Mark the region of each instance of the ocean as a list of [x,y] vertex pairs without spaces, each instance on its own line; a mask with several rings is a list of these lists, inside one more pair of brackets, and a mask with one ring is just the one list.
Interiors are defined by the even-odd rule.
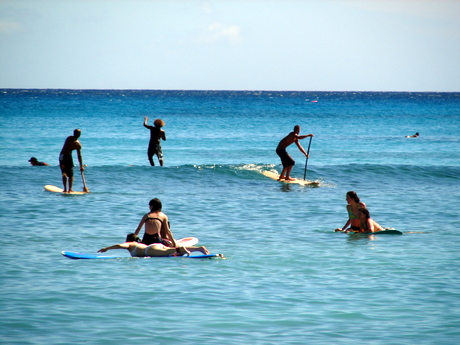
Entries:
[[[0,344],[364,344],[457,344],[460,340],[460,93],[229,91],[98,90],[39,90],[1,89],[0,94],[0,211],[1,222],[0,323]],[[108,252],[127,256],[111,260],[70,260],[61,255],[62,250],[96,253],[99,248],[123,242],[127,233],[134,231],[152,198],[160,198],[176,238],[195,236],[213,253],[223,253],[227,259],[131,258],[122,250]],[[86,183],[92,193],[80,196],[67,196],[44,191],[44,185],[62,186],[58,158],[63,142],[76,128],[80,128]],[[301,134],[313,133],[309,160],[292,144],[287,150],[296,161],[291,176],[320,182],[319,188],[281,183],[263,176],[263,170],[282,170],[275,149],[279,141],[296,126],[301,125]],[[403,231],[403,235],[353,236],[332,231],[347,221],[345,193],[355,190],[377,223]],[[146,154],[150,132],[143,127],[144,116],[165,120],[164,167],[149,165]],[[76,166],[74,190],[82,190],[82,180]],[[29,166],[30,157],[46,162],[50,166]],[[300,142],[306,150],[310,141],[308,137]],[[419,138],[405,138],[419,131]]]

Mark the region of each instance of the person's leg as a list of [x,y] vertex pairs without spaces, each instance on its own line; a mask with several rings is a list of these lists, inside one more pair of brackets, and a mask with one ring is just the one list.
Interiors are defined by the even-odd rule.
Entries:
[[148,159],[151,166],[154,166],[155,165],[153,159],[153,155],[148,154]]
[[72,191],[73,184],[74,176],[72,176],[68,178],[68,182],[69,186],[68,192],[72,192],[73,190]]
[[285,181],[286,180],[295,180],[295,179],[290,177],[290,174],[293,167],[293,165],[289,166],[286,169]]
[[286,178],[287,167],[284,167],[283,165],[283,171],[282,169],[281,173],[279,177],[279,180],[282,180]]
[[64,192],[67,192],[67,176],[64,174],[62,174],[62,179],[64,190]]

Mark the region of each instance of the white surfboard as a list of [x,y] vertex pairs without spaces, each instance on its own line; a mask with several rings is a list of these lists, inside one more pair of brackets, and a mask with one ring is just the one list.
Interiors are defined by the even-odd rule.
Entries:
[[44,188],[47,191],[57,193],[61,193],[65,195],[78,195],[87,194],[87,192],[81,191],[75,191],[68,193],[67,191],[65,194],[63,189],[53,185],[45,185]]
[[317,186],[321,183],[317,181],[302,180],[300,179],[288,180],[279,180],[279,174],[271,171],[263,171],[263,175],[272,179],[284,183],[297,184],[302,185]]

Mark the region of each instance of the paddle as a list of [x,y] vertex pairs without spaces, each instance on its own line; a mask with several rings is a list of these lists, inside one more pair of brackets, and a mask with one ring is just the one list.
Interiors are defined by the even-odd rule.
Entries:
[[87,186],[86,187],[86,183],[83,171],[81,171],[81,173],[83,184],[83,191],[87,193],[89,193],[90,192]]
[[306,180],[306,176],[307,168],[308,158],[310,150],[311,143],[312,139],[312,137],[310,137],[310,139],[308,147],[306,161],[304,173],[304,180]]

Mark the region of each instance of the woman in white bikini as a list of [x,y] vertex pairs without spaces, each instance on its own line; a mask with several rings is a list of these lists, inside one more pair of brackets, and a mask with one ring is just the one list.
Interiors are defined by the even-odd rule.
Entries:
[[[338,228],[334,231],[360,231],[361,227],[360,221],[358,217],[358,210],[361,208],[366,208],[366,205],[360,201],[360,199],[357,195],[357,193],[353,191],[349,191],[346,195],[347,204],[346,208],[349,216],[349,218],[343,228]],[[348,225],[350,227],[347,229]]]
[[103,253],[109,250],[116,249],[125,249],[129,251],[132,257],[156,257],[181,256],[185,254],[189,255],[192,252],[198,251],[204,254],[209,254],[209,252],[205,246],[197,247],[193,246],[187,247],[168,247],[160,243],[156,243],[149,245],[144,244],[139,242],[140,240],[138,236],[133,233],[127,235],[126,241],[125,243],[117,244],[108,247],[102,248],[97,252]]

